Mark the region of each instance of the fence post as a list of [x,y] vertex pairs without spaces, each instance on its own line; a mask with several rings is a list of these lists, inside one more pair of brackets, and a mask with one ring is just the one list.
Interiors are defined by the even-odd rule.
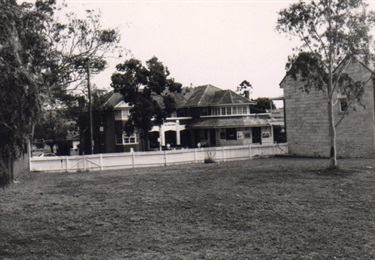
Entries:
[[104,155],[100,154],[100,164],[99,162],[100,166],[100,171],[103,171],[103,156]]
[[164,152],[164,166],[167,166],[167,154],[165,149]]
[[66,172],[69,172],[69,158],[70,157],[66,156]]
[[194,162],[197,163],[197,150],[195,147],[194,152]]
[[225,162],[225,158],[226,160],[225,155],[225,149],[223,145],[222,147],[222,152],[223,156],[222,154],[223,160],[223,162]]
[[135,154],[133,150],[131,151],[132,161],[132,167],[135,168]]
[[252,159],[251,152],[251,144],[249,144],[249,159],[251,160]]
[[88,156],[84,155],[84,170],[86,173],[87,169],[87,157]]

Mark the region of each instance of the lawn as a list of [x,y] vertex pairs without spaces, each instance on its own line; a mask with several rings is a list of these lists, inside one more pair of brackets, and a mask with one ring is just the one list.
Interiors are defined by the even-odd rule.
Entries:
[[368,259],[375,257],[375,160],[356,159],[339,161],[343,170],[333,173],[323,170],[329,164],[326,159],[270,158],[215,164],[198,164],[100,172],[74,173],[32,173],[9,187],[0,191],[0,258],[13,259],[161,259]]

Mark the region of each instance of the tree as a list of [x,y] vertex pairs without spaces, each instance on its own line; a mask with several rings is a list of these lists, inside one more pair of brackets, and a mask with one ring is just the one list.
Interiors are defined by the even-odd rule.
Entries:
[[86,17],[80,18],[72,11],[62,18],[58,17],[48,27],[50,40],[53,45],[53,55],[55,56],[50,73],[50,82],[55,94],[59,92],[66,93],[66,90],[83,90],[87,85],[87,73],[93,74],[97,74],[104,70],[106,65],[106,59],[112,55],[121,55],[123,49],[118,46],[120,39],[119,33],[114,29],[108,29],[102,28],[101,21],[101,13],[91,10],[86,10]]
[[252,88],[251,82],[250,84],[247,80],[242,81],[239,85],[240,86],[237,86],[236,92],[243,96],[244,96],[249,99],[250,97],[250,91]]
[[122,50],[118,45],[120,38],[119,33],[113,29],[103,29],[100,22],[101,17],[100,13],[91,10],[87,10],[85,19],[78,18],[74,13],[67,14],[66,18],[67,22],[63,23],[57,21],[50,25],[49,30],[49,35],[53,44],[54,53],[55,57],[53,65],[51,68],[50,78],[52,98],[63,101],[72,97],[70,96],[79,96],[83,93],[88,100],[89,129],[90,137],[89,141],[90,145],[89,153],[93,152],[93,146],[92,144],[93,138],[92,97],[90,79],[92,74],[97,74],[104,70],[106,65],[106,60],[110,55],[115,53],[121,56]]
[[55,152],[53,150],[54,145],[55,145],[62,141],[65,141],[67,137],[69,128],[69,124],[64,119],[63,111],[59,110],[49,111],[44,112],[42,117],[36,125],[35,128],[34,138],[37,139],[43,140],[45,144],[49,145],[51,152]]
[[276,107],[273,101],[268,98],[258,98],[254,101],[258,102],[254,105],[250,107],[251,111],[251,113],[267,113],[268,110],[276,109]]
[[337,169],[336,146],[336,133],[333,107],[336,101],[336,92],[347,96],[348,100],[359,100],[363,93],[364,84],[351,78],[349,74],[344,73],[344,69],[352,57],[360,55],[362,59],[367,63],[370,59],[370,47],[372,38],[369,32],[373,24],[374,18],[373,13],[367,13],[366,8],[366,4],[361,0],[320,0],[307,3],[301,1],[290,6],[290,7],[279,12],[277,28],[279,32],[286,33],[302,41],[302,46],[296,49],[298,54],[290,57],[287,66],[287,74],[293,77],[297,80],[298,77],[304,84],[303,90],[308,91],[312,89],[322,90],[325,93],[328,107],[330,145],[330,169]]
[[[143,140],[143,149],[147,150],[148,133],[154,125],[161,125],[167,114],[173,112],[176,107],[173,99],[169,93],[180,92],[182,85],[169,76],[170,74],[167,68],[155,56],[146,62],[146,66],[142,65],[141,61],[132,58],[116,66],[117,72],[112,75],[112,86],[115,91],[122,94],[125,102],[129,103],[132,107],[130,111],[130,116],[125,125],[125,131],[130,136],[136,129],[140,131],[141,140]],[[154,96],[162,97],[162,104],[157,102]]]
[[6,185],[12,179],[11,172],[12,164],[21,154],[32,135],[35,124],[40,115],[42,99],[41,96],[47,92],[44,75],[49,68],[48,60],[50,60],[51,46],[48,41],[46,25],[50,22],[54,11],[54,1],[37,1],[35,5],[29,4],[25,4],[20,5],[14,0],[0,0],[0,7],[1,11],[0,22],[0,100],[2,107],[0,111],[0,185]]

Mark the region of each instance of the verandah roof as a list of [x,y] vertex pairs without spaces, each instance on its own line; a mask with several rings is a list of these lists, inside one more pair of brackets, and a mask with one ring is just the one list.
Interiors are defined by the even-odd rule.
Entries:
[[262,118],[250,117],[239,117],[237,118],[229,117],[227,118],[211,118],[199,119],[187,124],[186,128],[195,129],[201,129],[224,128],[234,128],[253,127],[257,127],[275,125],[283,125],[283,122],[278,120]]

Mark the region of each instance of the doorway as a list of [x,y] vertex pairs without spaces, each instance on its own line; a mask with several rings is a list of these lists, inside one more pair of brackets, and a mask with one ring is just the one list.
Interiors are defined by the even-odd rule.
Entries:
[[257,143],[261,144],[262,143],[261,134],[261,127],[253,127],[252,130],[252,143]]

